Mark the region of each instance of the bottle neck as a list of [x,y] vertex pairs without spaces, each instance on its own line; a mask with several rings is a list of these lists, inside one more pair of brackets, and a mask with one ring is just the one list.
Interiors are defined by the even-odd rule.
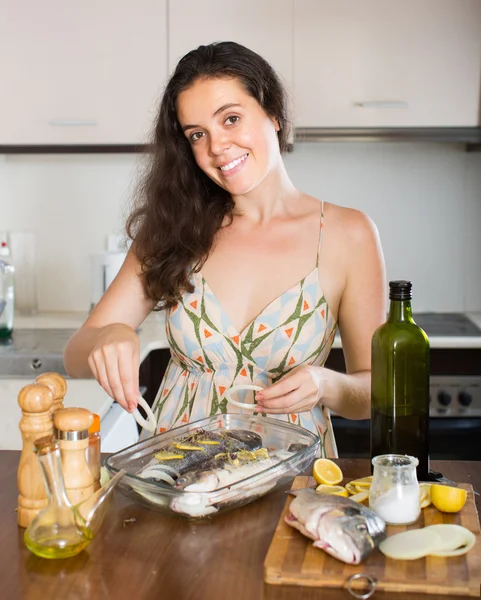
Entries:
[[391,300],[389,313],[388,320],[392,322],[394,321],[399,322],[413,322],[412,315],[411,300]]
[[66,492],[63,474],[60,450],[57,448],[37,455],[40,463],[46,490],[47,495],[49,502],[59,505],[70,505]]

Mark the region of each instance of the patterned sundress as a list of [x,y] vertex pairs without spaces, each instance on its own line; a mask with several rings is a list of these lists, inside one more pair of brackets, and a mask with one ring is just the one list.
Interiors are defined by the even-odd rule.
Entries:
[[[333,342],[337,326],[323,293],[319,277],[319,252],[322,240],[323,210],[321,205],[320,232],[316,266],[307,276],[271,302],[241,333],[237,331],[200,272],[192,274],[194,292],[185,294],[180,302],[166,313],[166,332],[171,351],[171,358],[152,408],[157,419],[159,432],[220,413],[238,413],[253,414],[252,410],[238,407],[228,402],[225,393],[229,387],[250,384],[266,387],[300,365],[322,366],[326,360]],[[337,450],[329,410],[321,404],[308,412],[266,416],[297,424],[319,435],[321,443],[321,456],[337,457]],[[252,391],[239,391],[235,398],[242,402],[253,402]]]

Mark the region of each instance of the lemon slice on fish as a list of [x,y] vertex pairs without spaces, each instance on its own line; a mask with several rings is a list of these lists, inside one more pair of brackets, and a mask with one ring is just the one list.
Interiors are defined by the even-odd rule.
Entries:
[[181,459],[185,458],[185,455],[181,453],[171,452],[173,451],[162,450],[153,455],[156,459],[161,461],[164,460],[168,460]]
[[331,485],[320,484],[320,485],[316,487],[316,492],[323,494],[342,496],[347,498],[349,495],[347,490],[343,486],[335,485],[331,486]]
[[188,442],[173,442],[172,445],[175,448],[179,450],[192,451],[198,450],[205,451],[205,448],[202,447]]

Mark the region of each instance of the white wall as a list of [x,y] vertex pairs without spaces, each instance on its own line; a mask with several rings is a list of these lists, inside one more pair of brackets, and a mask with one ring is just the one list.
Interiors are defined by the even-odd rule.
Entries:
[[[295,184],[301,189],[327,201],[362,209],[373,218],[379,229],[386,259],[388,279],[409,278],[414,282],[414,310],[455,311],[481,311],[481,153],[467,153],[460,147],[445,144],[393,143],[308,143],[296,145],[294,153],[286,157],[287,168]],[[111,155],[15,156],[0,156],[0,230],[34,230],[38,236],[38,294],[40,311],[86,311],[90,304],[90,287],[89,254],[104,251],[106,235],[121,231],[141,157],[134,155]]]

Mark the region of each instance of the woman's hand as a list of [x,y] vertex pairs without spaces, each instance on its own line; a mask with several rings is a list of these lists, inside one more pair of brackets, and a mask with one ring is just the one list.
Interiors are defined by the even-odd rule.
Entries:
[[298,367],[290,372],[279,381],[266,388],[261,392],[256,392],[256,400],[259,408],[258,412],[274,414],[281,414],[298,413],[310,411],[319,401],[324,395],[325,380],[323,367],[306,366]]
[[140,346],[138,337],[134,330],[126,324],[116,323],[102,328],[95,345],[88,358],[88,363],[93,375],[105,391],[127,411],[132,412],[137,406],[138,396],[140,395],[139,388]]

